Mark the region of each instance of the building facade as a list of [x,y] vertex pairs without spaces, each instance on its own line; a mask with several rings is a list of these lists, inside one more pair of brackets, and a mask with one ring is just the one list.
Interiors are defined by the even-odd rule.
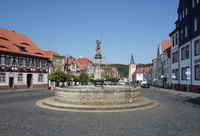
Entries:
[[[172,48],[172,53],[176,52],[178,49],[178,61],[174,63],[173,62],[172,71],[172,75],[173,85],[175,89],[186,91],[200,92],[200,13],[200,4],[199,0],[180,0],[178,10],[178,19],[176,22],[176,27],[174,31],[170,34],[172,41],[174,40],[174,35],[178,34],[177,38],[178,40],[176,47]],[[172,56],[172,62],[174,61]]]
[[164,49],[162,62],[163,66],[163,80],[164,80],[163,84],[164,88],[171,88],[171,45],[170,47],[165,50]]
[[76,63],[78,67],[77,68],[78,72],[77,70],[78,73],[76,74],[85,73],[89,75],[95,74],[94,73],[94,64],[90,59],[81,57],[76,59]]
[[[157,52],[156,65],[156,73],[155,86],[162,87],[164,87],[165,81],[166,83],[166,78],[167,78],[164,74],[164,63],[167,59],[168,56],[167,55],[165,59],[164,56],[165,58],[164,53],[166,50],[167,49],[171,46],[171,40],[164,40],[166,41],[162,41],[158,46]],[[167,66],[168,68],[168,65]]]
[[65,66],[65,60],[64,56],[62,56],[56,52],[54,51],[46,51],[44,52],[49,59],[51,63],[50,62],[49,70],[49,74],[53,73],[55,71],[59,70],[65,72],[66,72],[65,69],[66,71]]
[[19,88],[47,88],[48,86],[48,76],[49,60],[42,50],[37,47],[27,36],[17,33],[16,32],[3,29],[0,29],[0,89]]
[[76,75],[78,74],[78,66],[75,58],[71,57],[69,57],[65,59],[66,68],[67,74],[70,73]]

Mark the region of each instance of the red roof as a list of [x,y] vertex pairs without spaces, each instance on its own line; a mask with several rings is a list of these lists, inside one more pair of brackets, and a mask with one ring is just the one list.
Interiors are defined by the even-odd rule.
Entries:
[[162,41],[161,44],[161,49],[162,53],[171,46],[171,40],[164,40],[166,41]]
[[51,51],[45,51],[43,52],[47,55],[45,56],[48,56],[48,58],[52,59],[54,55],[55,56],[63,57],[61,55],[54,51],[50,50]]
[[89,59],[87,58],[80,58],[76,59],[76,60],[79,70],[87,70]]
[[4,29],[0,29],[0,51],[13,53],[25,55],[40,57],[44,58],[48,58],[41,49],[36,46],[27,36],[14,32]]
[[146,74],[147,73],[151,70],[152,66],[148,67],[140,68],[140,67],[136,69],[136,71],[131,75],[133,76],[138,73],[142,73]]

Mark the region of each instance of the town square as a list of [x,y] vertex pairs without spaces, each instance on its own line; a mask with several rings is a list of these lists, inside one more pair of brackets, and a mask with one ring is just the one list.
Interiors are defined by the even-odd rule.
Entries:
[[199,136],[200,132],[200,21],[200,0],[171,0],[167,1],[157,0],[153,1],[111,0],[84,0],[38,1],[13,0],[9,1],[3,1],[0,6],[1,16],[0,30],[0,136],[62,136],[66,135],[73,136],[123,136]]

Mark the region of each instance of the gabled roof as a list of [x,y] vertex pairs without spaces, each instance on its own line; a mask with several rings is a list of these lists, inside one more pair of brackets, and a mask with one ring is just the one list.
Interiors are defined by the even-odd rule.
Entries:
[[78,66],[79,70],[83,71],[87,70],[88,64],[90,60],[87,58],[78,58],[77,57],[76,62]]
[[161,50],[162,54],[167,48],[171,47],[171,40],[164,40],[166,41],[162,41],[160,45]]
[[140,68],[142,67],[140,67],[136,69],[136,71],[131,75],[133,76],[137,74],[138,73],[142,73],[146,74],[147,73],[151,70],[152,66],[148,67]]
[[26,55],[30,56],[34,56],[44,58],[48,58],[41,49],[36,46],[27,36],[17,33],[13,31],[11,31],[4,29],[0,29],[0,51],[12,53]]
[[63,57],[61,55],[54,51],[50,50],[51,51],[44,51],[44,52],[46,55],[46,57],[47,55],[50,60],[51,58],[52,60],[53,56]]

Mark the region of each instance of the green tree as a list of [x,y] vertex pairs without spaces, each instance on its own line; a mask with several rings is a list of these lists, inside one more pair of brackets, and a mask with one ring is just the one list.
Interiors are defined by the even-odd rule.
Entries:
[[48,79],[53,82],[56,82],[56,86],[58,86],[58,83],[61,82],[65,82],[66,80],[66,74],[62,71],[56,71],[54,72],[50,74],[49,73]]
[[81,73],[79,76],[79,77],[81,84],[87,84],[87,81],[88,83],[89,78],[88,74],[84,73]]
[[66,78],[68,86],[70,86],[73,81],[74,81],[75,77],[75,75],[71,73],[67,73],[69,74],[66,74]]

